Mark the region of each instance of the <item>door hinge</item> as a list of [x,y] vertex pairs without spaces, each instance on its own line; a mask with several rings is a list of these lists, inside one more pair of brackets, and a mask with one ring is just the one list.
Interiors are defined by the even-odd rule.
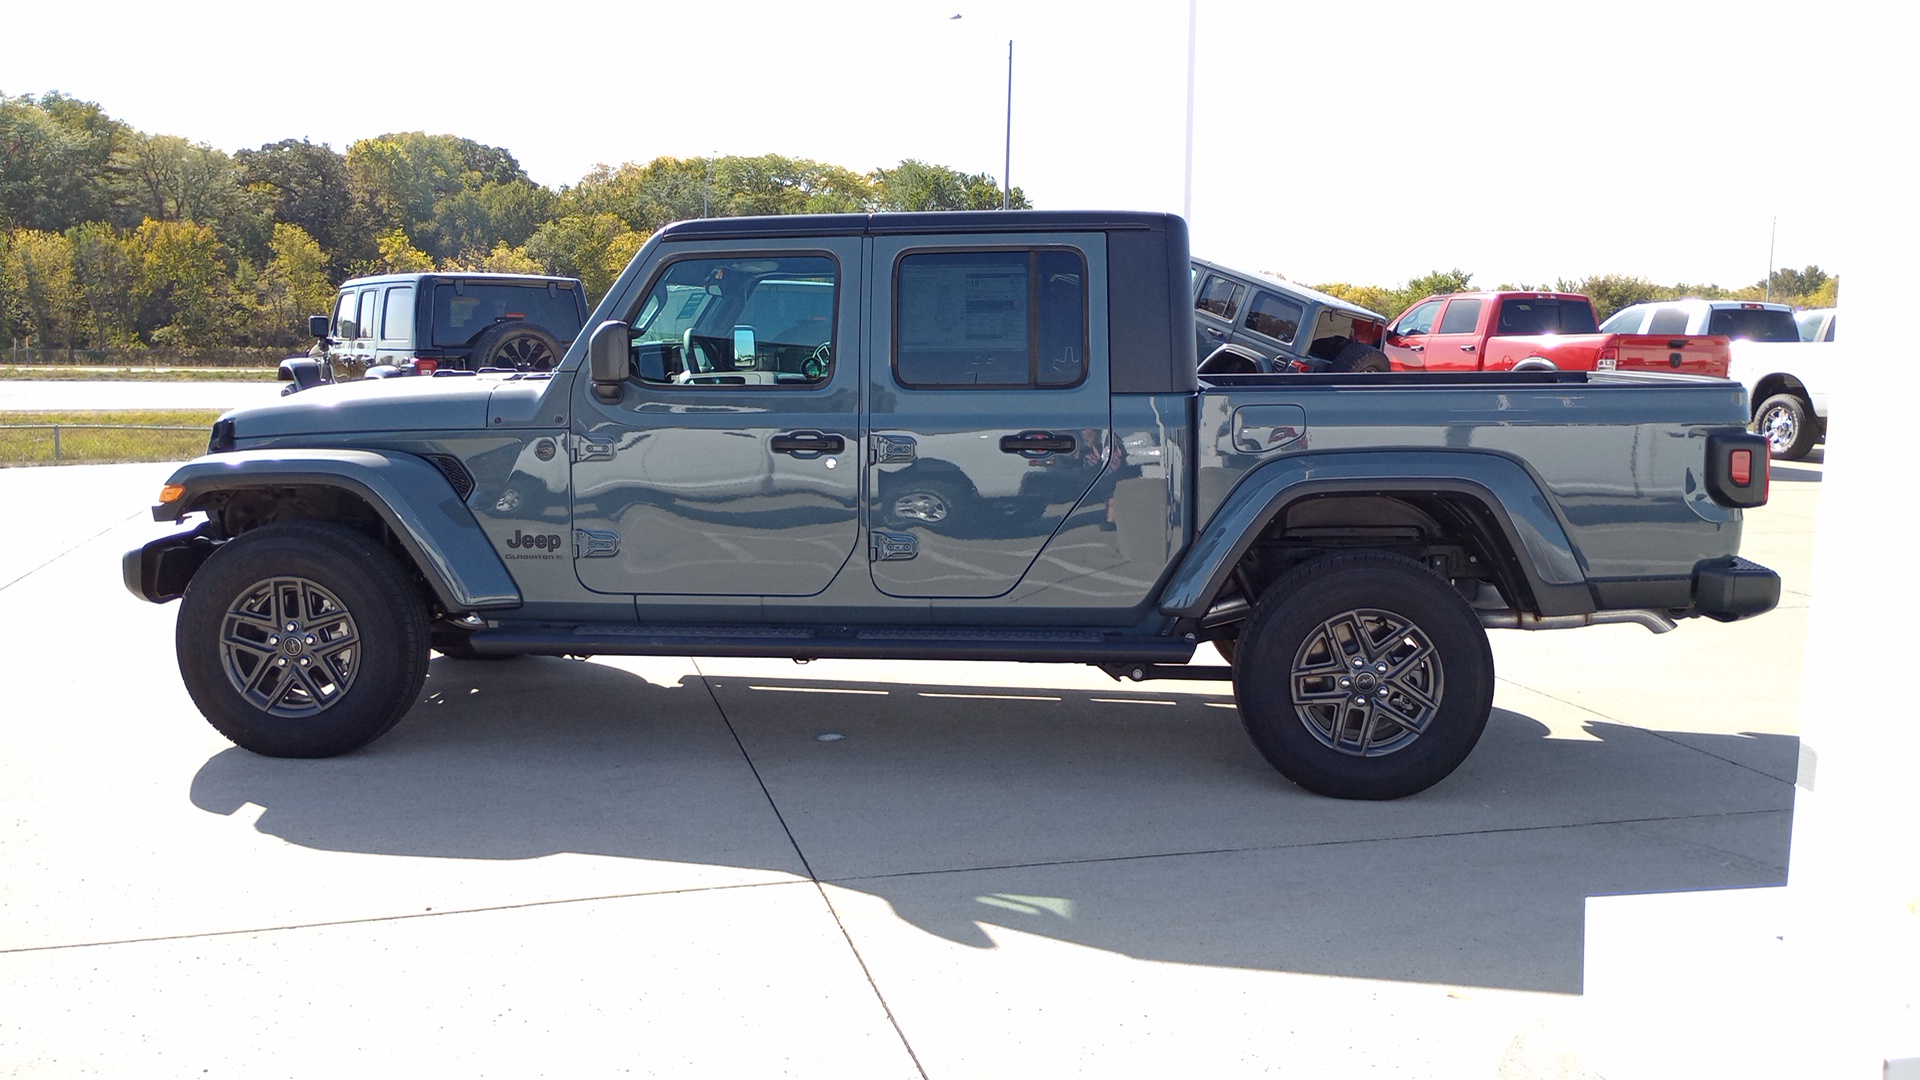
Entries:
[[620,544],[619,535],[613,531],[581,528],[575,528],[574,533],[575,558],[612,557],[618,555]]
[[577,435],[572,438],[571,449],[571,458],[574,463],[609,460],[615,456],[616,444],[613,439],[599,440]]
[[916,460],[917,446],[915,439],[908,436],[875,434],[871,436],[869,451],[869,464],[874,465],[907,464]]

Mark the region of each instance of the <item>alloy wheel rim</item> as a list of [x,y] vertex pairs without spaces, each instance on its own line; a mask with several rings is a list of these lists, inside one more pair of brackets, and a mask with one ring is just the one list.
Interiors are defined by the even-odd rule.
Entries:
[[238,595],[222,617],[219,649],[224,670],[233,688],[253,707],[272,716],[295,718],[315,715],[340,702],[359,674],[360,634],[352,614],[333,592],[309,578],[279,575],[256,583]]
[[1319,743],[1337,752],[1358,757],[1380,757],[1403,750],[1427,731],[1439,709],[1444,693],[1443,665],[1431,639],[1416,623],[1394,612],[1374,607],[1343,611],[1322,622],[1306,638],[1295,655],[1290,680],[1290,692],[1297,719]]

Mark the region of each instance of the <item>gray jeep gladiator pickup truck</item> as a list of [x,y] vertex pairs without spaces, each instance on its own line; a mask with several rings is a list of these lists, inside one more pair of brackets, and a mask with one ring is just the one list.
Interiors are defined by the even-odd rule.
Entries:
[[[1779,577],[1737,556],[1744,509],[1766,501],[1767,454],[1736,383],[1678,375],[1545,373],[1197,376],[1187,230],[1179,217],[1146,213],[964,212],[701,220],[664,227],[644,246],[552,371],[329,384],[218,419],[207,455],[180,467],[162,489],[155,521],[198,523],[126,554],[125,584],[146,601],[182,600],[175,640],[185,687],[212,725],[243,748],[273,756],[337,756],[377,739],[416,704],[432,648],[452,657],[625,654],[998,660],[1096,664],[1117,678],[1230,678],[1251,741],[1282,774],[1312,791],[1344,798],[1399,798],[1439,782],[1465,758],[1485,728],[1494,688],[1486,628],[1546,629],[1625,621],[1664,631],[1685,617],[1731,620],[1771,609]],[[1232,666],[1187,663],[1211,641]]]

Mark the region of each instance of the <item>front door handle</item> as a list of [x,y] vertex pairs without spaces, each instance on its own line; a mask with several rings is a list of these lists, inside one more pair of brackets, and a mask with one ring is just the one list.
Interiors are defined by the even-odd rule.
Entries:
[[812,455],[825,453],[836,454],[844,451],[845,441],[842,436],[814,431],[799,431],[787,434],[775,436],[771,439],[771,448],[774,452],[801,455]]
[[1078,444],[1072,436],[1060,435],[1044,431],[1026,431],[1013,435],[1003,436],[1000,440],[1000,448],[1003,452],[1033,457],[1038,457],[1054,453],[1072,453]]
[[1459,346],[1462,351],[1469,352],[1473,352],[1477,351],[1477,344],[1463,344]]

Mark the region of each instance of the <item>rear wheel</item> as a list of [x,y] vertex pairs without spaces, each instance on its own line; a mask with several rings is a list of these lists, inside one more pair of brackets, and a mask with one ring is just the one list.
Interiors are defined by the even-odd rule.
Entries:
[[1242,720],[1258,750],[1278,771],[1307,790],[1341,799],[1394,799],[1421,791],[1451,774],[1477,743],[1491,711],[1494,666],[1485,633],[1471,609],[1453,588],[1419,563],[1397,555],[1369,552],[1321,558],[1291,571],[1268,591],[1235,648],[1234,688]]
[[428,634],[427,606],[397,560],[362,533],[334,524],[305,521],[269,525],[222,545],[192,579],[185,592],[176,628],[176,653],[187,691],[213,727],[244,749],[274,757],[328,757],[360,748],[388,731],[415,704],[426,673]]
[[1765,400],[1755,414],[1751,430],[1768,438],[1771,458],[1785,460],[1798,460],[1807,456],[1815,445],[1817,434],[1811,411],[1805,400],[1792,393],[1775,394]]

